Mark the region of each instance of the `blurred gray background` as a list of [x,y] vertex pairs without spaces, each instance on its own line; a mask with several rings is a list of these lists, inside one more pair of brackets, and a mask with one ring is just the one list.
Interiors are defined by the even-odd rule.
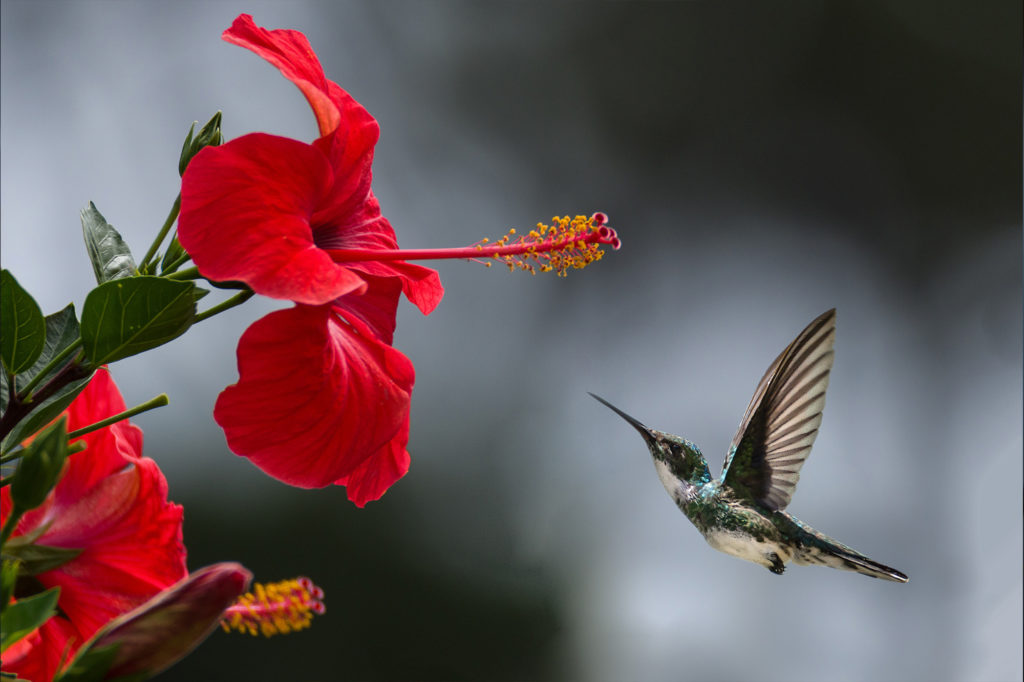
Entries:
[[[306,574],[326,590],[328,611],[309,631],[268,641],[218,633],[161,680],[1021,680],[1022,457],[1021,3],[1017,2],[702,3],[380,2],[2,2],[2,261],[48,312],[82,300],[94,281],[80,238],[78,211],[91,199],[141,256],[178,192],[177,159],[187,126],[222,109],[228,137],[259,130],[312,141],[316,125],[302,95],[263,60],[218,38],[239,12],[251,12],[259,25],[305,31],[330,77],[351,92],[381,123],[374,187],[404,247],[460,246],[559,214],[607,211],[625,244],[602,263],[564,279],[507,273],[457,261],[438,263],[447,296],[430,318],[403,303],[395,343],[417,366],[411,429],[412,470],[380,501],[358,511],[339,488],[307,492],[279,484],[228,451],[210,412],[220,389],[235,380],[235,343],[246,325],[280,304],[256,301],[203,324],[163,348],[112,367],[130,405],[167,391],[171,406],[141,417],[147,451],[165,470],[173,499],[185,505],[189,566],[238,559],[265,581]],[[665,495],[637,433],[585,394],[596,391],[651,426],[685,435],[702,446],[714,473],[763,369],[805,324],[832,305],[839,309],[837,352],[823,428],[789,511],[855,548],[912,576],[904,586],[831,570],[793,567],[782,577],[710,549]]]

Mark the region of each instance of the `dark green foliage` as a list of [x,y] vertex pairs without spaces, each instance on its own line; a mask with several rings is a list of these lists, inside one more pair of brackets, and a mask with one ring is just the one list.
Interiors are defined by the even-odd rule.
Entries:
[[31,367],[42,351],[45,338],[45,324],[40,308],[30,294],[24,290],[9,271],[3,270],[0,274],[0,358],[6,371],[13,375]]

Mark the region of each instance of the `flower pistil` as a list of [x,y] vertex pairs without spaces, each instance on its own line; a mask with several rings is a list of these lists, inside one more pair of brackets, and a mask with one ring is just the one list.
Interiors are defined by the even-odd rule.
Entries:
[[491,265],[485,258],[501,261],[512,271],[517,269],[532,272],[556,272],[558,276],[565,276],[570,269],[580,269],[603,257],[602,244],[617,250],[621,244],[616,232],[607,224],[608,216],[599,212],[589,217],[578,215],[573,218],[554,216],[550,225],[541,223],[524,235],[518,235],[514,228],[493,244],[486,239],[468,247],[432,249],[324,249],[334,262],[452,259],[465,259]]

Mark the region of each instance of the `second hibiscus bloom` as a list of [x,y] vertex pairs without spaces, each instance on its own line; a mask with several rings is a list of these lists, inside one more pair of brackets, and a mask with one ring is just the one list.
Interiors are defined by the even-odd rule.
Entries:
[[[68,459],[58,483],[41,506],[21,516],[12,538],[31,538],[39,545],[80,551],[64,563],[35,575],[20,577],[16,594],[24,597],[51,587],[60,587],[57,612],[36,630],[3,652],[3,669],[30,680],[49,680],[83,643],[111,619],[133,609],[187,574],[182,536],[182,507],[169,501],[166,480],[154,461],[142,456],[142,431],[126,420],[77,438],[88,446]],[[68,430],[80,429],[124,411],[126,406],[107,369],[102,367],[66,411]],[[13,509],[9,486],[0,490],[0,509],[5,520]]]

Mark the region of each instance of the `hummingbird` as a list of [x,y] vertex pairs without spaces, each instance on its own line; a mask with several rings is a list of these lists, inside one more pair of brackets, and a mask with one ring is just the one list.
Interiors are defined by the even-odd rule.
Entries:
[[653,458],[656,471],[669,495],[712,547],[720,551],[763,566],[781,576],[789,560],[801,565],[820,565],[861,573],[872,577],[905,583],[909,576],[877,562],[806,525],[785,511],[795,490],[802,465],[810,452],[820,425],[834,352],[836,311],[832,308],[815,319],[784,349],[767,370],[756,389],[728,451],[720,479],[712,480],[705,458],[695,444],[679,436],[651,429],[594,393],[589,394],[618,414],[641,434]]

